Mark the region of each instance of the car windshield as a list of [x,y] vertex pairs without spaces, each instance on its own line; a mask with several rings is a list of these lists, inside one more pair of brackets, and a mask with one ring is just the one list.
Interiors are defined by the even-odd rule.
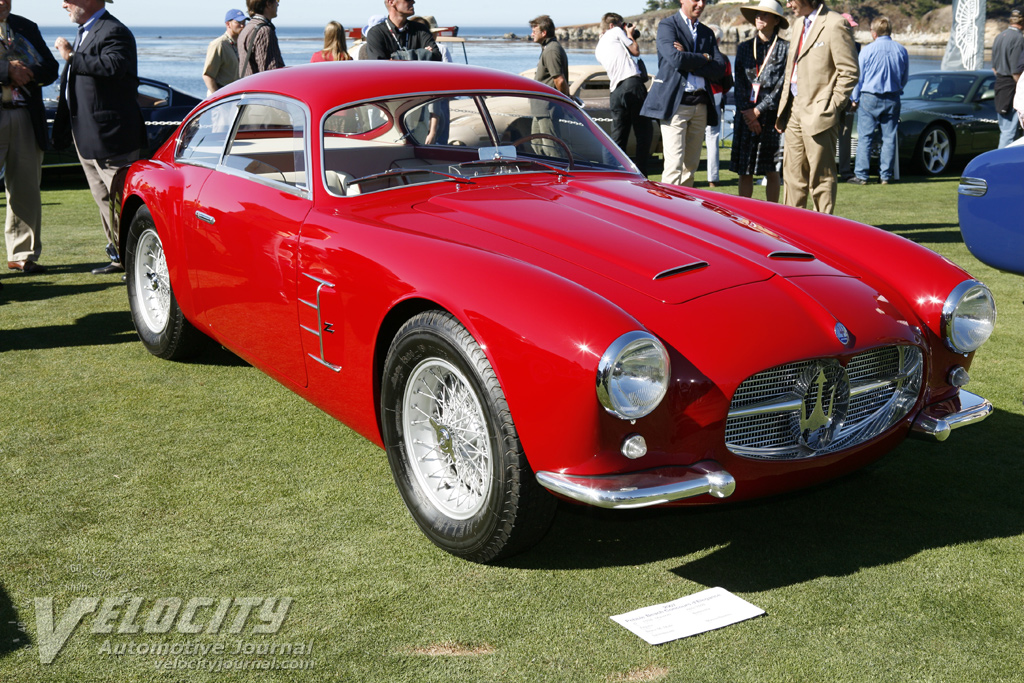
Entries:
[[920,74],[910,76],[902,94],[902,100],[921,100],[945,102],[963,102],[970,91],[976,79],[973,74]]
[[561,100],[518,94],[449,94],[386,99],[337,109],[324,119],[323,134],[324,183],[335,194],[350,195],[427,182],[470,182],[484,176],[529,173],[571,174],[600,171],[637,172],[632,163],[580,109]]

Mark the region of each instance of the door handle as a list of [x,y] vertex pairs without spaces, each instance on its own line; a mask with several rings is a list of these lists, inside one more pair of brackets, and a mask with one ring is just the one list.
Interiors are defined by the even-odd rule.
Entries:
[[195,215],[198,219],[211,225],[214,225],[216,222],[215,218],[207,214],[197,210],[195,213]]

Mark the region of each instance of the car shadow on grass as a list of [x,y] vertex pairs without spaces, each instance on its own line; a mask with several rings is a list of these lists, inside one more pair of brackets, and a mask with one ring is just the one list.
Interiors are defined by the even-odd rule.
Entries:
[[943,444],[907,441],[879,462],[842,479],[798,493],[753,502],[697,508],[652,508],[616,512],[562,503],[550,533],[535,548],[509,560],[508,565],[526,569],[572,569],[635,565],[679,559],[673,573],[696,583],[741,592],[757,592],[796,584],[826,576],[846,576],[867,568],[897,563],[925,550],[1024,534],[1024,501],[1019,493],[1024,469],[1016,448],[1024,434],[1024,417],[999,411],[983,423],[956,432]]
[[925,223],[909,224],[899,223],[889,224],[881,223],[874,226],[899,235],[917,243],[936,243],[951,244],[964,242],[957,223]]
[[110,312],[90,313],[76,320],[71,325],[55,325],[5,330],[0,330],[0,351],[9,350],[32,350],[116,344],[131,342],[138,340],[129,312]]
[[26,631],[22,630],[19,615],[12,601],[6,592],[2,584],[0,584],[0,659],[20,649],[31,646],[31,641]]

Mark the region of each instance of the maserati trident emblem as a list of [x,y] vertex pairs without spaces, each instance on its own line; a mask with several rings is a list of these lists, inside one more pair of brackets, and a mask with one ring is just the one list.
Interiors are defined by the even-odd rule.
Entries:
[[825,449],[832,443],[834,437],[845,421],[850,397],[849,382],[845,369],[834,361],[821,361],[812,365],[805,370],[797,386],[797,391],[802,397],[799,415],[799,440],[802,445],[815,452]]
[[835,409],[836,392],[838,388],[837,384],[832,383],[830,392],[826,390],[826,376],[823,368],[814,380],[813,393],[813,407],[808,415],[807,402],[806,400],[801,407],[800,426],[802,432],[807,432],[830,426]]
[[841,322],[837,322],[834,329],[835,334],[839,342],[845,346],[851,341],[851,336],[847,328]]

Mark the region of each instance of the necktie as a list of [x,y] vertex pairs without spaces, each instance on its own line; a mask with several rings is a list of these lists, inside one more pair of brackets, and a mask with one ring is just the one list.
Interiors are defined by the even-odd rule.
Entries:
[[800,36],[794,61],[793,70],[791,76],[791,90],[793,95],[795,96],[797,92],[797,70],[799,57],[802,50],[803,41],[806,34],[813,22],[813,18],[809,16],[803,19],[804,28]]
[[77,33],[77,37],[75,43],[73,47],[73,51],[77,51],[81,45],[85,31],[84,26],[80,26]]

